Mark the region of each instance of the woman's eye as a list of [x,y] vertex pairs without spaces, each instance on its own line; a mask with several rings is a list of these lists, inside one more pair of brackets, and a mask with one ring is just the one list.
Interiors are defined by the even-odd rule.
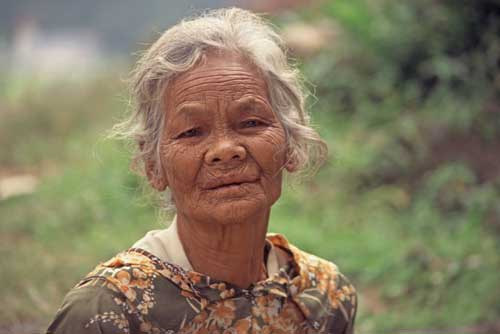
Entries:
[[183,132],[177,136],[178,140],[180,138],[186,138],[198,136],[201,132],[200,129],[196,128],[193,128]]
[[253,119],[251,120],[247,120],[242,123],[242,128],[249,128],[256,127],[264,125],[264,123],[258,120]]

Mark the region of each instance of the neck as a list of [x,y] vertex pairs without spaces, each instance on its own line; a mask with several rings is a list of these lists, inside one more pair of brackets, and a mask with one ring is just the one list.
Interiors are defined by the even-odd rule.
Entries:
[[264,249],[270,210],[260,213],[244,221],[237,223],[223,224],[215,222],[193,220],[180,213],[177,215],[178,234],[187,256],[194,270],[216,279],[234,284],[242,288],[246,288],[251,284],[263,279]]

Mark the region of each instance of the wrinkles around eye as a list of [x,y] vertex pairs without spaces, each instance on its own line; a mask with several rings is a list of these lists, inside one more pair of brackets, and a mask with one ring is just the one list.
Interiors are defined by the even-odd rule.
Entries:
[[192,128],[182,132],[176,136],[175,135],[175,139],[179,139],[195,137],[201,135],[201,129],[197,128]]
[[248,119],[250,120],[246,120],[240,123],[240,127],[243,129],[253,128],[257,128],[267,126],[267,123],[262,121],[258,119]]

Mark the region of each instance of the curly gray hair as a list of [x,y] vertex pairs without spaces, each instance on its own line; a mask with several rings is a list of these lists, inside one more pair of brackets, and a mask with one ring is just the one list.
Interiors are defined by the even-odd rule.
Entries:
[[284,43],[272,26],[259,16],[248,11],[236,8],[228,8],[209,11],[200,16],[182,21],[166,31],[142,56],[133,72],[131,87],[134,109],[133,113],[123,122],[113,127],[113,134],[118,137],[132,139],[137,143],[132,165],[139,172],[144,173],[144,161],[154,161],[154,168],[161,170],[159,150],[164,124],[165,113],[164,109],[165,95],[169,82],[174,76],[187,71],[194,67],[206,51],[215,49],[226,50],[240,54],[257,66],[267,83],[271,105],[285,130],[287,141],[288,157],[296,162],[298,170],[315,169],[323,163],[327,154],[327,146],[310,124],[310,118],[304,107],[304,102],[306,95],[297,69],[288,63]]

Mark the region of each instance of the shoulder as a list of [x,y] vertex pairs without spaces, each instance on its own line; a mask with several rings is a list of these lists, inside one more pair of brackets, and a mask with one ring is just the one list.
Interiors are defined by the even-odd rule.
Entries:
[[331,332],[337,333],[344,332],[349,333],[350,328],[352,328],[356,314],[357,306],[357,294],[355,289],[348,278],[340,271],[337,265],[330,261],[304,251],[291,244],[282,235],[269,235],[268,238],[274,245],[289,251],[293,257],[294,263],[298,275],[294,280],[294,288],[298,290],[294,299],[306,317],[319,326],[329,328]]
[[47,333],[52,334],[75,333],[73,334],[88,333],[116,333],[125,332],[130,329],[129,317],[130,309],[124,297],[115,291],[100,285],[85,285],[85,286],[73,288],[65,297],[62,304],[48,329]]
[[302,250],[290,243],[288,241],[284,236],[277,234],[268,234],[267,239],[275,246],[277,246],[289,252],[293,258],[297,270],[304,279],[309,278],[313,281],[303,282],[307,284],[318,284],[322,282],[333,281],[343,286],[348,285],[352,286],[344,275],[339,270],[338,266],[333,262],[307,252]]
[[69,291],[48,330],[48,333],[115,333],[130,331],[130,326],[134,327],[138,315],[137,294],[137,287],[146,288],[148,273],[152,272],[153,264],[146,257],[138,256],[124,252],[117,255],[108,261],[100,264],[73,288]]
[[[186,295],[194,297],[181,291],[191,291],[189,275],[177,266],[163,262],[158,258],[144,250],[136,248],[132,248],[115,256],[109,260],[100,264],[92,271],[66,295],[62,305],[48,331],[49,334],[76,333],[115,333],[115,329],[122,333],[124,328],[129,328],[131,332],[142,330],[165,329],[177,329],[183,318],[192,316]],[[106,331],[100,328],[107,326]],[[164,317],[167,313],[171,317]]]

